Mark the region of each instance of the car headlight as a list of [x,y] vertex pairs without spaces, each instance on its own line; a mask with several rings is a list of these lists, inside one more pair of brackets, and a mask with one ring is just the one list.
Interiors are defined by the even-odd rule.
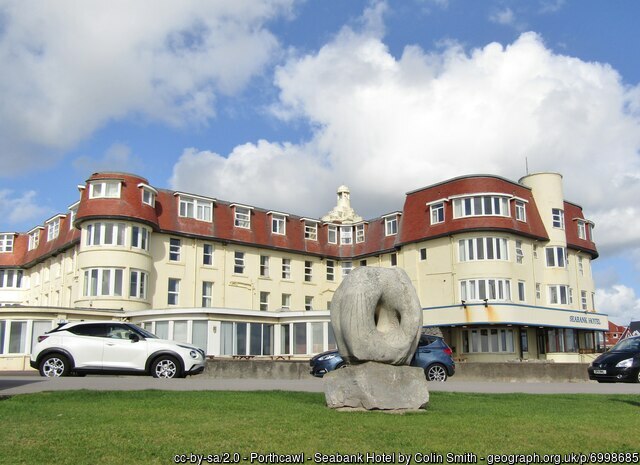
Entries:
[[328,354],[323,356],[322,356],[318,358],[319,361],[323,361],[330,360],[336,357],[338,355],[336,354]]
[[621,361],[618,363],[616,365],[617,368],[628,368],[633,366],[633,358],[629,358]]

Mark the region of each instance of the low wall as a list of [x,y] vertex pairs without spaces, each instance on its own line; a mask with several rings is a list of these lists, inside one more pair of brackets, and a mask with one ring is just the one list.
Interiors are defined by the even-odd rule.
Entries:
[[[452,380],[461,381],[534,382],[581,382],[588,381],[587,364],[571,363],[518,362],[508,363],[476,363],[462,362],[456,364],[456,373]],[[215,359],[207,361],[207,367],[201,376],[224,379],[310,379],[309,361],[234,360]]]

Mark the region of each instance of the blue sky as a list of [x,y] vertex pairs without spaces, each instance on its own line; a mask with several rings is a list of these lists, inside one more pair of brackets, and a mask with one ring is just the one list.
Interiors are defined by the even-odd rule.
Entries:
[[354,208],[367,218],[402,208],[404,192],[462,174],[493,173],[516,180],[525,173],[525,158],[531,171],[558,171],[564,175],[565,198],[583,206],[586,216],[596,222],[595,236],[601,255],[594,263],[598,307],[619,325],[640,317],[640,116],[639,3],[635,1],[517,1],[407,0],[403,2],[259,0],[202,2],[80,2],[0,1],[0,161],[0,231],[26,231],[78,200],[76,186],[97,170],[131,171],[147,177],[152,184],[319,218],[334,205],[336,186],[349,184]]

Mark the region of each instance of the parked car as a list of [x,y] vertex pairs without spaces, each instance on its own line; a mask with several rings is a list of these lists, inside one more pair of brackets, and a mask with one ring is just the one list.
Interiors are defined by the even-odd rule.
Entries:
[[[427,380],[445,382],[449,376],[455,375],[455,363],[452,357],[452,351],[441,337],[423,334],[420,338],[419,344],[411,361],[411,366],[423,367]],[[310,374],[317,377],[321,377],[328,372],[337,369],[348,366],[337,350],[333,350],[318,354],[310,359]]]
[[195,346],[162,339],[147,331],[133,324],[113,321],[101,322],[74,322],[63,324],[39,337],[30,359],[30,366],[38,370],[43,377],[59,377],[74,374],[79,375],[90,374],[146,374],[158,378],[174,378],[201,373],[205,366],[205,352]]
[[588,368],[589,379],[601,382],[633,382],[640,383],[640,336],[626,338],[620,341],[605,353],[600,355],[592,362]]

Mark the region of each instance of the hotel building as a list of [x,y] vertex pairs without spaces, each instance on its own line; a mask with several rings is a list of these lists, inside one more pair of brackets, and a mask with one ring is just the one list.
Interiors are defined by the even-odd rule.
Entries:
[[493,175],[476,175],[459,177],[407,193],[403,208],[366,221],[351,208],[349,188],[339,187],[336,207],[323,218],[307,218],[194,194],[157,188],[138,175],[103,171],[92,175],[79,189],[80,200],[26,233],[0,231],[0,369],[28,368],[28,357],[37,337],[63,320],[113,319],[131,321],[163,337],[200,345],[210,356],[287,356],[304,358],[336,346],[329,322],[332,296],[342,280],[355,266],[403,267],[414,284],[423,309],[423,326],[439,328],[457,359],[471,361],[552,360],[559,362],[586,362],[602,347],[604,331],[608,329],[607,316],[596,311],[591,263],[598,255],[593,239],[593,223],[584,217],[580,205],[564,200],[561,174],[533,173],[516,182]]

